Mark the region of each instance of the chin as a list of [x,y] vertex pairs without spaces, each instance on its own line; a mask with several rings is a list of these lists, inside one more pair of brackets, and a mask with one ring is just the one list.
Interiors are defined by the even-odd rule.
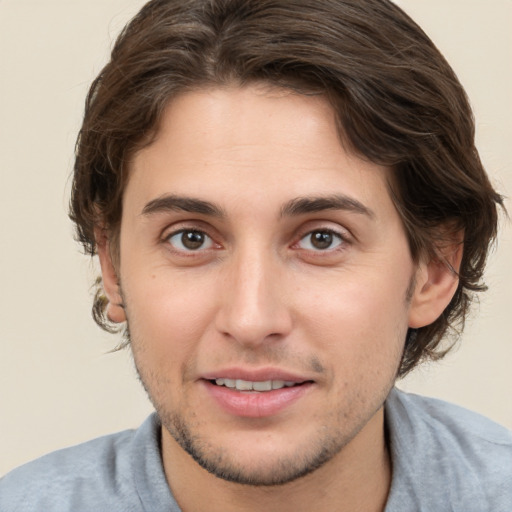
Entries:
[[306,439],[301,442],[273,442],[265,446],[263,439],[259,440],[257,434],[252,434],[250,441],[229,442],[229,439],[222,441],[191,433],[191,429],[177,417],[162,419],[164,427],[181,447],[204,469],[216,477],[229,482],[252,486],[276,486],[288,484],[310,474],[330,461],[343,447],[346,443],[341,436],[325,436],[314,441]]

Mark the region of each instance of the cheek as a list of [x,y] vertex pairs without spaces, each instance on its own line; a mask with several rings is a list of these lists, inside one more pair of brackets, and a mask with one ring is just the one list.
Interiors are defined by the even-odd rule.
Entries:
[[355,272],[335,276],[318,289],[303,287],[301,308],[307,315],[307,319],[304,323],[308,338],[317,340],[318,344],[333,354],[333,359],[346,370],[339,375],[363,371],[380,372],[380,368],[393,368],[396,360],[400,358],[407,330],[408,310],[406,299],[407,282],[397,282],[383,272],[379,275],[363,275]]
[[214,315],[215,303],[212,288],[204,280],[187,277],[164,271],[142,276],[132,276],[123,288],[127,305],[132,342],[152,349],[144,351],[149,358],[149,351],[156,360],[177,362],[186,355],[193,352],[211,324]]
[[[398,320],[406,321],[408,308],[406,298],[409,281],[402,271],[398,278],[394,279],[392,270],[383,266],[381,270],[360,268],[353,270],[334,272],[322,279],[309,279],[303,281],[301,286],[297,286],[295,295],[300,303],[298,307],[304,311],[310,313],[311,320],[323,326],[338,329],[340,324],[365,330],[373,328],[385,331],[390,324],[396,327]],[[300,276],[296,276],[296,282],[301,282]]]

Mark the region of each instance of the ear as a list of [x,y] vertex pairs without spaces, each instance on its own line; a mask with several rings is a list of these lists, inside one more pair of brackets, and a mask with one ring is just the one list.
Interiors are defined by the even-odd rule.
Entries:
[[105,230],[99,227],[95,228],[95,235],[97,250],[100,262],[103,286],[108,302],[106,310],[107,319],[115,323],[121,323],[125,321],[126,317],[116,268],[112,258],[110,241]]
[[409,328],[419,328],[431,324],[441,315],[452,299],[457,289],[459,281],[458,274],[462,258],[463,248],[462,235],[457,235],[452,243],[439,250],[437,256],[432,258],[427,262],[420,262],[415,277],[415,286],[412,294],[409,315]]

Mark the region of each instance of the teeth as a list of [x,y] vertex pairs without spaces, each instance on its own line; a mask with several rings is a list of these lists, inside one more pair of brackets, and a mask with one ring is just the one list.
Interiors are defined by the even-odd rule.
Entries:
[[253,383],[249,381],[246,381],[241,379],[237,379],[236,381],[236,385],[235,386],[237,390],[245,391],[249,391],[253,389]]
[[214,381],[219,386],[224,386],[241,391],[267,391],[279,389],[286,387],[293,387],[296,383],[292,381],[275,380],[259,381],[247,381],[240,379],[235,379],[219,378]]
[[276,381],[272,381],[272,389],[280,389],[284,387],[284,381],[278,380],[274,380]]
[[272,389],[273,389],[273,385],[272,381],[265,381],[261,382],[253,382],[252,386],[253,390],[258,391],[268,391]]

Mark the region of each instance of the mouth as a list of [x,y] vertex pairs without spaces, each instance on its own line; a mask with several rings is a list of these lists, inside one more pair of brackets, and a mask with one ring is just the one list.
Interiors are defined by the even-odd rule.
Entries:
[[203,388],[209,398],[226,413],[233,417],[248,418],[262,418],[276,417],[282,412],[297,403],[301,403],[317,389],[316,380],[311,380],[310,375],[304,375],[281,368],[269,367],[251,368],[232,367],[220,369],[201,375],[200,380],[203,384]]
[[313,390],[314,381],[308,380],[286,380],[273,378],[264,380],[250,380],[235,378],[228,377],[216,377],[204,379],[205,390],[218,406],[231,416],[247,418],[259,418],[276,416]]
[[215,386],[230,388],[228,389],[244,392],[265,392],[299,386],[311,381],[298,382],[294,381],[276,380],[252,381],[240,379],[221,378],[213,379],[208,381]]

